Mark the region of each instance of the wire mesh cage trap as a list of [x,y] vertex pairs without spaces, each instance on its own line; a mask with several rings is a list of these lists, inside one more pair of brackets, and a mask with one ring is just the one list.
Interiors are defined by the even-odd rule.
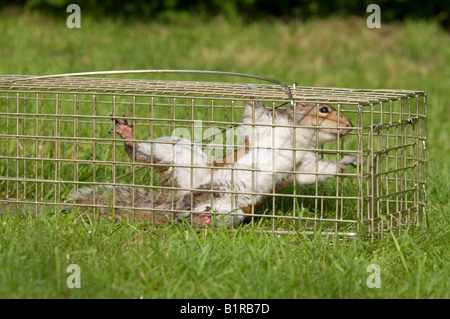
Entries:
[[[271,83],[246,85],[242,83],[129,79],[112,77],[122,72],[87,73],[51,76],[0,76],[0,211],[32,211],[77,209],[109,218],[133,218],[156,224],[165,224],[185,220],[196,225],[225,224],[232,229],[241,223],[250,223],[264,231],[283,233],[295,232],[333,234],[352,236],[362,232],[371,236],[421,223],[426,213],[426,95],[419,91],[395,90],[368,90],[288,86],[278,81],[256,76],[240,75]],[[173,73],[186,71],[123,71],[130,73]],[[218,75],[239,75],[232,73],[206,71]]]

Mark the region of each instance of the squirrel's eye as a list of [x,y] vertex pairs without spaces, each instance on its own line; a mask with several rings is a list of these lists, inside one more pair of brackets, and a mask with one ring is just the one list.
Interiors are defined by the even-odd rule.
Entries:
[[323,106],[323,108],[322,106],[319,110],[320,113],[328,113],[329,111],[328,107]]

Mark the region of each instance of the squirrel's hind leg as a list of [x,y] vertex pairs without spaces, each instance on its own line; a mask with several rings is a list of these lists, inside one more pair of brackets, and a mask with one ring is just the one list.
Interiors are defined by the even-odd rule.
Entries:
[[224,225],[227,227],[231,227],[236,226],[244,222],[244,218],[243,211],[239,209],[234,209],[230,206],[224,208],[222,204],[219,209],[217,208],[209,209],[211,212],[198,214],[195,219],[202,222],[204,226],[208,226],[212,225],[215,220],[217,225]]
[[193,216],[193,220],[194,224],[202,226],[210,226],[212,222],[211,215],[212,214],[203,213],[201,214],[196,214]]

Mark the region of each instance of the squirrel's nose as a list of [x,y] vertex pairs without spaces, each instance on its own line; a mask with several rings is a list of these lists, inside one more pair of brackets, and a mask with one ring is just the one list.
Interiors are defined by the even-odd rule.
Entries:
[[355,127],[353,125],[349,120],[345,126],[346,127]]
[[[340,136],[342,137],[346,135],[351,131],[347,129],[341,129],[340,132]],[[351,122],[347,120],[347,124],[346,122],[344,126],[343,124],[343,127],[353,127],[352,123]]]

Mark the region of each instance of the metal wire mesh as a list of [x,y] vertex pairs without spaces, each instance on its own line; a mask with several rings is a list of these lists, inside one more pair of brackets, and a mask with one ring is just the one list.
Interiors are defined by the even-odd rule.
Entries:
[[[113,125],[110,114],[119,119],[124,111],[129,121],[135,121],[133,141],[155,147],[162,136],[179,136],[189,140],[191,149],[198,147],[209,160],[207,167],[213,181],[224,170],[232,171],[228,188],[202,187],[212,207],[220,194],[228,194],[231,198],[246,195],[251,204],[240,212],[246,222],[267,231],[285,233],[295,232],[333,234],[352,236],[364,232],[370,236],[418,224],[425,218],[426,206],[426,95],[419,91],[395,90],[364,90],[291,86],[288,93],[279,84],[255,84],[256,90],[245,89],[241,83],[148,80],[78,76],[50,77],[4,76],[0,77],[0,211],[17,210],[31,210],[37,213],[49,209],[58,210],[77,207],[108,209],[111,203],[75,204],[67,201],[71,194],[85,187],[94,188],[108,186],[114,188],[112,204],[121,186],[144,190],[148,195],[151,207],[139,207],[132,191],[131,204],[125,207],[133,217],[148,215],[147,221],[154,222],[160,211],[171,215],[172,222],[182,212],[191,217],[206,211],[195,211],[197,188],[178,185],[172,176],[163,183],[160,170],[186,168],[192,179],[197,167],[193,162],[180,164],[175,157],[167,164],[156,163],[151,158],[146,164],[131,158],[124,149],[123,139],[107,133]],[[269,114],[287,117],[286,109],[292,109],[290,95],[295,103],[311,102],[319,107],[325,104],[334,108],[339,116],[335,127],[321,126],[318,116],[314,125],[302,125],[315,133],[313,147],[298,147],[298,138],[307,138],[301,135],[290,134],[292,148],[276,148],[276,152],[293,151],[294,161],[291,168],[272,173],[270,188],[258,189],[255,180],[261,170],[256,164],[241,166],[223,162],[223,158],[238,157],[239,151],[258,153],[259,146],[248,144],[236,132],[243,127],[242,118],[247,105],[260,101]],[[358,167],[334,172],[322,183],[319,158],[337,163],[348,155],[358,157]],[[295,169],[297,154],[306,154],[315,157],[315,168],[303,173]],[[298,124],[258,123],[254,113],[248,128],[266,126],[273,132],[277,129],[295,130]],[[334,140],[321,145],[318,132],[333,129],[349,131],[344,138],[339,132]],[[244,192],[240,191],[233,179],[244,175],[246,171],[252,173]],[[189,193],[189,204],[182,209],[175,205],[179,191]],[[279,187],[277,177],[282,173],[294,176],[292,181]],[[155,204],[161,194],[165,195],[166,204],[163,209]],[[315,180],[306,187],[299,186],[304,179],[312,175]],[[353,127],[344,127],[341,116],[353,123]],[[272,134],[273,142],[279,137]]]

